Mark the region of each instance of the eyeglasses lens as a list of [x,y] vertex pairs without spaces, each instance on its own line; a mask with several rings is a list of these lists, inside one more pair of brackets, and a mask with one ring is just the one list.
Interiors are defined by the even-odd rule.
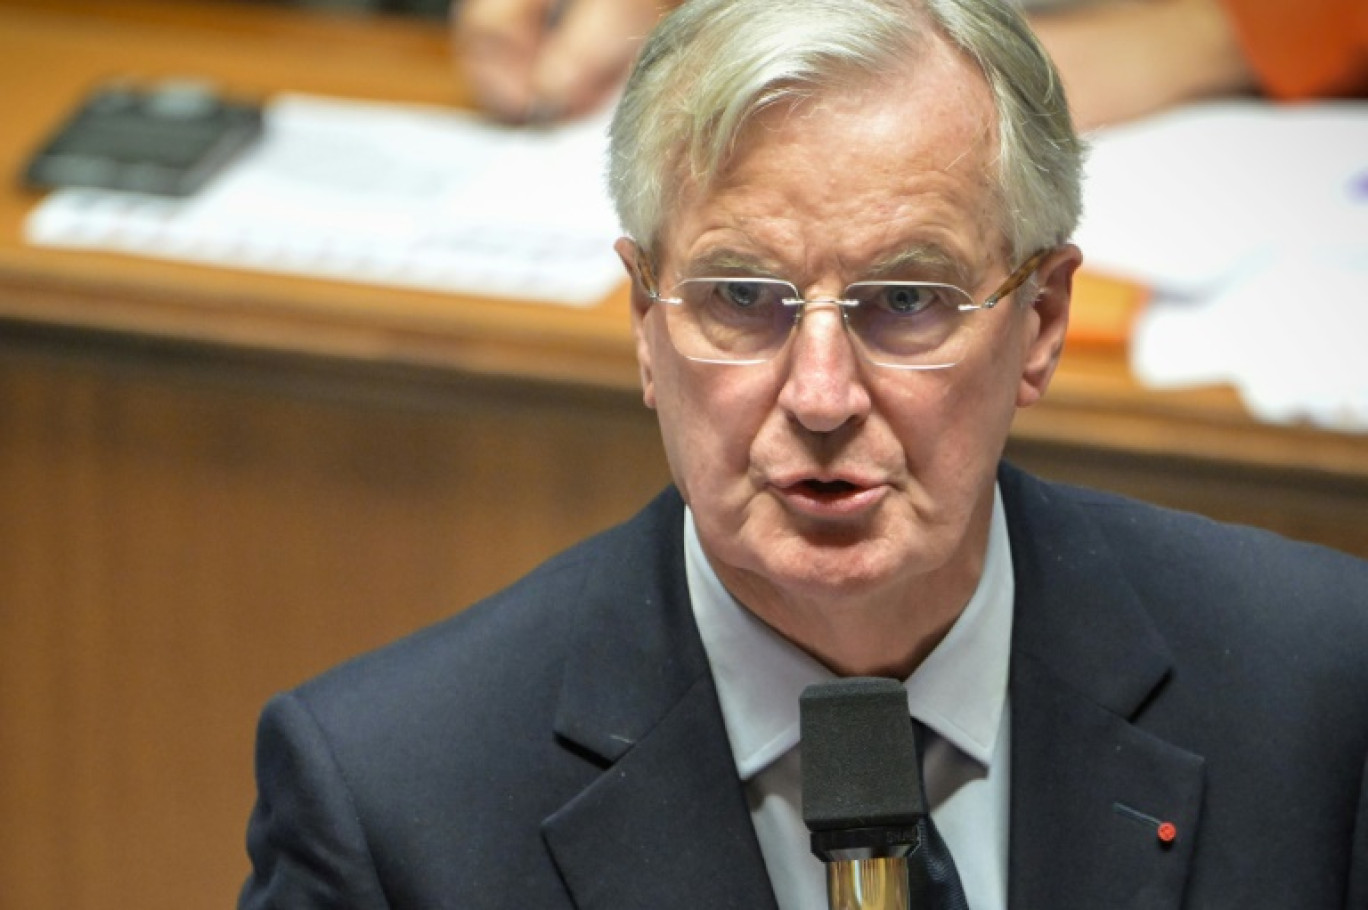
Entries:
[[[673,297],[665,298],[670,336],[681,354],[692,359],[720,363],[759,363],[774,357],[784,346],[807,306],[793,284],[770,279],[701,279],[687,279],[675,288]],[[852,335],[865,356],[877,364],[903,368],[929,368],[953,365],[962,355],[963,308],[974,306],[966,292],[949,285],[909,282],[862,282],[849,286],[842,301],[818,301],[838,306]]]

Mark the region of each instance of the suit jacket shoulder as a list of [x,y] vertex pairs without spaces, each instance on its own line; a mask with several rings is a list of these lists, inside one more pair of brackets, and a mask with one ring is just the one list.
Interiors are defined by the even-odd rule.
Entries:
[[243,908],[492,907],[773,907],[768,885],[687,597],[683,564],[683,502],[669,489],[637,517],[554,558],[506,590],[394,645],[355,659],[267,705],[258,734],[258,803],[248,830],[255,871],[242,893]]
[[[1043,482],[1004,466],[1002,476],[1017,582],[1012,682],[1014,722],[1012,886],[1017,906],[1146,906],[1343,907],[1350,888],[1364,901],[1365,820],[1364,786],[1368,728],[1368,563],[1326,549],[1114,496]],[[1055,837],[1033,837],[1042,815],[1062,820]],[[1164,842],[1156,833],[1164,820],[1176,826],[1177,838]]]

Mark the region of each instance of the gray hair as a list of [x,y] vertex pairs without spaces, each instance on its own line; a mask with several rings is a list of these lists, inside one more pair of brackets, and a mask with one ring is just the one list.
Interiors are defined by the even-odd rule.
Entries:
[[1016,259],[1069,239],[1080,217],[1083,145],[1074,131],[1060,82],[1045,52],[1009,0],[688,0],[657,27],[643,48],[611,123],[608,183],[624,232],[648,249],[654,247],[667,214],[664,207],[690,185],[705,189],[720,175],[743,128],[759,111],[778,102],[819,94],[824,89],[865,82],[902,65],[922,42],[941,36],[979,65],[993,93],[998,121],[997,189],[1002,233]]

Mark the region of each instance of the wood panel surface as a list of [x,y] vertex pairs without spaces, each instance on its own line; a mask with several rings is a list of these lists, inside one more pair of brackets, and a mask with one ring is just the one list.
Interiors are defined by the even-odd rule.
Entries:
[[526,571],[547,555],[633,512],[665,482],[656,429],[649,411],[613,396],[446,377],[367,375],[196,351],[11,336],[0,344],[0,764],[0,907],[12,910],[175,909],[230,906],[247,868],[242,838],[252,797],[251,748],[256,714],[268,695],[350,656],[450,614]]

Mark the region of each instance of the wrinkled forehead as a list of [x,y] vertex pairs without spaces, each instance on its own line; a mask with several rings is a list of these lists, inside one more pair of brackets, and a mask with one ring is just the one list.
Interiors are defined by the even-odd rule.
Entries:
[[[873,219],[881,207],[916,206],[918,192],[928,187],[954,186],[953,204],[963,207],[964,219],[985,222],[984,245],[1007,248],[1007,234],[1000,229],[1002,209],[998,163],[999,140],[996,109],[988,83],[978,66],[948,42],[926,42],[917,57],[886,73],[854,75],[820,86],[797,86],[753,114],[737,131],[725,158],[713,174],[682,173],[656,248],[663,255],[679,250],[680,235],[743,195],[770,198],[778,216],[790,207],[795,217],[843,212],[841,196],[848,193],[853,205],[870,204]],[[805,180],[787,180],[789,173],[801,173]],[[946,201],[938,194],[930,194],[939,203]]]
[[926,36],[915,56],[892,69],[875,74],[856,72],[819,86],[793,86],[776,101],[757,110],[736,132],[727,155],[721,160],[710,181],[700,181],[697,189],[705,192],[733,177],[737,163],[756,147],[784,144],[799,136],[821,136],[831,162],[856,164],[863,158],[885,158],[893,145],[911,154],[917,149],[926,155],[907,164],[928,169],[972,168],[985,175],[996,176],[999,131],[993,95],[983,71],[964,53],[938,36]]

